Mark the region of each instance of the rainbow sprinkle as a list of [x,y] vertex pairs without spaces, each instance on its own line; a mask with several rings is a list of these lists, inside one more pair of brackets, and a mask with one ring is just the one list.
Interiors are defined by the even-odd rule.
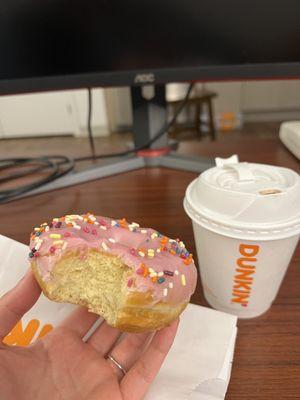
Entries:
[[103,243],[101,245],[104,250],[107,251],[109,250],[109,248],[106,244],[105,242],[101,242]]
[[65,242],[62,240],[57,240],[52,243],[56,246],[57,245],[61,245]]
[[129,287],[131,287],[133,284],[133,280],[131,277],[129,280],[128,278],[127,285]]
[[[63,239],[73,236],[71,232],[51,233],[51,229],[73,228],[77,230],[82,230],[82,233],[78,233],[79,237],[84,234],[96,236],[93,240],[97,240],[97,236],[105,240],[98,239],[100,243],[100,247],[105,251],[111,250],[107,243],[116,244],[116,238],[100,233],[101,231],[108,231],[114,228],[125,229],[138,234],[147,235],[143,241],[145,247],[141,247],[128,249],[128,252],[134,257],[140,257],[146,259],[146,264],[141,262],[135,270],[135,274],[141,278],[148,279],[155,284],[162,285],[162,293],[165,298],[168,294],[168,290],[173,289],[175,284],[187,285],[186,275],[182,273],[180,265],[175,271],[167,268],[162,271],[156,270],[155,265],[152,260],[156,257],[161,261],[164,251],[179,259],[186,266],[190,265],[193,261],[193,255],[187,251],[183,242],[178,239],[170,239],[158,232],[151,229],[140,228],[139,224],[135,222],[130,223],[124,218],[117,220],[106,220],[103,218],[98,218],[92,213],[88,213],[84,215],[71,214],[60,218],[53,218],[49,225],[45,222],[38,227],[35,227],[31,235],[34,245],[29,254],[29,258],[38,257],[42,254],[38,252],[43,249],[43,240],[39,237],[45,232],[52,241],[48,246],[48,241],[46,241],[47,250],[46,255],[54,255],[57,251],[59,256],[67,247],[69,242]],[[130,287],[134,284],[135,278],[130,277],[127,281],[127,286]],[[174,279],[177,275],[181,281]],[[151,267],[146,265],[149,261]],[[123,244],[121,239],[120,244]]]
[[50,234],[49,237],[53,239],[60,239],[62,235],[60,234]]

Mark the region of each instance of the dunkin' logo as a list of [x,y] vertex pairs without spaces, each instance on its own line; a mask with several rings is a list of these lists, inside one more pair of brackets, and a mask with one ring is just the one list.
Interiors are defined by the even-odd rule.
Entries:
[[256,270],[257,254],[259,253],[260,247],[257,245],[241,244],[239,247],[239,252],[241,256],[237,259],[236,263],[236,267],[232,289],[232,296],[231,303],[238,303],[242,306],[246,307],[250,298],[253,281]]

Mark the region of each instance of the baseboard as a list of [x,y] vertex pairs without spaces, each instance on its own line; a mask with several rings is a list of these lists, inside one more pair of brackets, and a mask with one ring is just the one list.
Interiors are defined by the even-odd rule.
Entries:
[[[300,109],[282,110],[253,110],[241,112],[242,122],[239,123],[242,124],[248,122],[263,122],[299,120],[300,120]],[[123,124],[118,124],[115,128],[115,132],[129,132],[132,130],[132,126]],[[222,113],[216,113],[215,118],[216,125],[219,130],[220,128],[219,123],[219,119]],[[186,120],[187,124],[190,122]]]
[[114,128],[114,132],[120,133],[131,132],[132,132],[132,125],[126,124],[116,124]]
[[[92,126],[93,136],[98,137],[106,137],[110,135],[110,132],[107,126]],[[77,137],[86,137],[88,133],[86,127],[80,127],[79,131],[74,133],[74,136]]]
[[300,120],[300,109],[293,109],[291,110],[262,110],[244,111],[243,114],[243,118],[244,122],[262,122],[283,121],[296,120]]

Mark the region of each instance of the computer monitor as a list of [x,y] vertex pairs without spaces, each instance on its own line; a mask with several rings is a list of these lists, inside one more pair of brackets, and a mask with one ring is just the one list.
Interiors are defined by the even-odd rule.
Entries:
[[300,0],[229,0],[225,1],[209,0],[12,0],[1,0],[0,9],[0,94],[101,86],[141,85],[148,83],[159,83],[187,81],[300,77]]
[[[134,152],[155,142],[156,148],[167,144],[164,86],[167,82],[289,78],[300,77],[300,4],[299,0],[99,0],[0,0],[0,95],[50,90],[116,86],[132,86]],[[72,184],[143,166],[158,165],[197,171],[207,168],[211,163],[169,154],[155,159],[149,157],[124,159],[104,170],[82,172],[50,185],[50,189]],[[146,84],[155,85],[154,92],[150,97],[143,93]]]

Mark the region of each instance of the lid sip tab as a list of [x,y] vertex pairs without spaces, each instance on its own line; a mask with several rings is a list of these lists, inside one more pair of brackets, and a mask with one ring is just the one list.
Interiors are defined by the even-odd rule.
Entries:
[[231,157],[227,158],[223,158],[217,157],[215,158],[215,162],[217,167],[223,167],[224,165],[237,164],[239,163],[239,160],[238,155],[232,155]]
[[238,174],[238,178],[239,182],[243,182],[254,181],[255,178],[251,170],[248,165],[248,163],[239,163],[238,155],[234,155],[226,159],[218,158],[218,156],[215,160],[216,164],[217,167],[221,167],[229,169],[233,169]]

